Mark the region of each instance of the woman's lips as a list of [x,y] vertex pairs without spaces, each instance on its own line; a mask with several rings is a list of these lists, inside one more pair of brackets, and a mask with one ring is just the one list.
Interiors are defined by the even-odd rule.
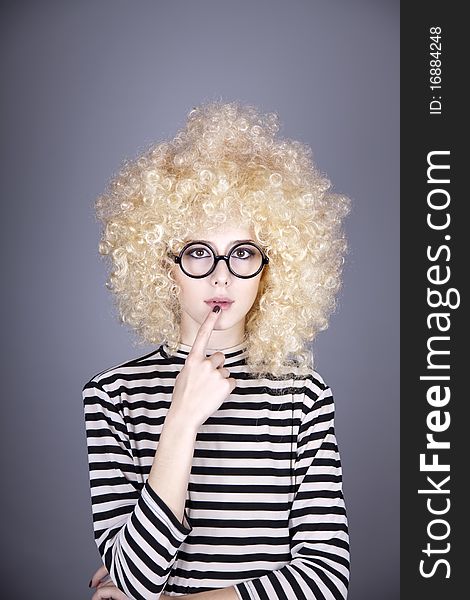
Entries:
[[230,308],[233,303],[233,300],[232,302],[214,301],[205,301],[205,303],[212,307],[212,308],[217,305],[223,310],[226,310]]

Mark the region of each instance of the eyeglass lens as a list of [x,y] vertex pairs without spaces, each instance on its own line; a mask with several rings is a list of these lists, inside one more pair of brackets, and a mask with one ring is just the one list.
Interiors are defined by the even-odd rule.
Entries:
[[[261,252],[256,246],[249,244],[242,244],[232,249],[229,256],[229,260],[230,266],[234,273],[245,277],[254,274],[261,266],[263,258]],[[210,248],[202,244],[194,243],[187,247],[182,256],[181,263],[184,270],[191,275],[202,276],[206,274],[212,269],[215,260],[214,255]]]

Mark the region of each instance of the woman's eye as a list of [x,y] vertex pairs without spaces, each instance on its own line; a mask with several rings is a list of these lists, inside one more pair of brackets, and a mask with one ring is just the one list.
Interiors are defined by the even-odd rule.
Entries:
[[195,258],[201,258],[205,257],[204,254],[207,250],[200,248],[198,249],[194,249],[191,251],[190,251],[189,255]]
[[234,254],[235,254],[236,258],[242,258],[240,259],[247,258],[248,258],[253,255],[253,252],[251,250],[247,249],[237,249]]

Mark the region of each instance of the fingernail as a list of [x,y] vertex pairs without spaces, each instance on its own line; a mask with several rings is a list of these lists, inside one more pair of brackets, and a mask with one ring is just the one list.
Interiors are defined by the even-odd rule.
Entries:
[[89,585],[90,588],[92,585],[92,580],[90,580]]
[[213,312],[219,313],[218,312],[220,311],[220,307],[221,306],[217,305],[213,308]]

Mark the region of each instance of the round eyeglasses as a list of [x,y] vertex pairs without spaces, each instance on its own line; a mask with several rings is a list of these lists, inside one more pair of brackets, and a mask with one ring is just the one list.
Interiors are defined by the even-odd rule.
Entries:
[[190,242],[183,247],[179,255],[170,255],[186,275],[193,278],[202,278],[207,276],[215,270],[218,261],[223,260],[225,261],[230,272],[237,277],[247,279],[255,276],[269,263],[269,259],[261,249],[254,242],[245,242],[239,243],[233,246],[227,255],[216,255],[212,247],[206,242]]

